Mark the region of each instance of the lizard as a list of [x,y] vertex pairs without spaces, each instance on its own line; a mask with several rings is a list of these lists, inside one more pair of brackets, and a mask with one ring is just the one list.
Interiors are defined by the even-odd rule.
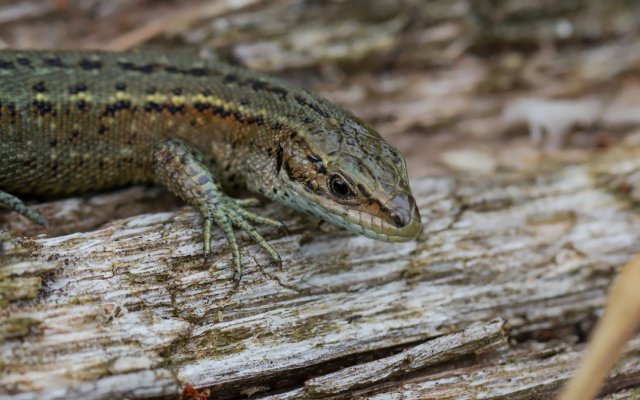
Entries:
[[235,282],[241,279],[241,254],[234,228],[243,231],[281,265],[279,253],[257,231],[254,224],[282,227],[282,223],[247,210],[260,202],[255,198],[237,199],[226,194],[233,189],[244,189],[353,231],[381,241],[398,242],[416,239],[423,225],[409,183],[405,158],[360,118],[324,98],[285,81],[220,61],[154,51],[131,51],[120,53],[83,50],[4,50],[0,52],[0,203],[38,224],[47,224],[46,218],[21,200],[20,195],[67,196],[89,191],[100,191],[140,183],[158,183],[199,211],[202,217],[204,255],[209,255],[212,223],[221,228],[231,249]]

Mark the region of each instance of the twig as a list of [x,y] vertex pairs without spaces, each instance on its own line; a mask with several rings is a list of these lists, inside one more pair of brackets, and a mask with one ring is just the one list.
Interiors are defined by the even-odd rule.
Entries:
[[580,367],[569,383],[560,397],[560,400],[586,400],[595,398],[608,372],[619,357],[625,344],[632,336],[636,328],[640,323],[640,292],[637,287],[640,280],[640,254],[623,268],[611,287],[609,299],[603,316],[596,326],[593,337]]
[[0,7],[0,24],[4,24],[14,22],[23,19],[40,17],[56,10],[65,8],[68,6],[67,1],[59,0],[57,1],[35,2],[27,1]]
[[140,45],[164,33],[170,35],[199,20],[217,17],[260,3],[263,0],[228,0],[223,2],[217,1],[211,2],[195,8],[191,8],[175,14],[168,15],[167,17],[154,20],[139,28],[124,34],[116,38],[104,46],[103,49],[113,51],[123,51]]

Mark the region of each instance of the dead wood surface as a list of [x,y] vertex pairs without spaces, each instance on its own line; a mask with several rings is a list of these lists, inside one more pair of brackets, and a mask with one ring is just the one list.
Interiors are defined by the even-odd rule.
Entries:
[[[430,177],[412,181],[426,229],[418,241],[404,244],[386,244],[359,237],[271,204],[264,213],[287,220],[290,232],[262,231],[282,254],[285,267],[278,270],[255,245],[245,242],[245,274],[241,286],[234,291],[229,265],[230,255],[219,230],[214,235],[215,256],[206,261],[201,255],[199,216],[187,207],[177,212],[148,213],[114,221],[90,231],[59,236],[5,241],[2,267],[4,300],[0,352],[4,357],[0,387],[15,398],[89,398],[170,396],[178,394],[184,384],[212,388],[215,397],[264,394],[272,398],[342,397],[356,394],[377,398],[542,398],[554,394],[576,366],[582,345],[574,342],[585,333],[584,321],[593,319],[604,302],[606,289],[618,267],[640,250],[639,213],[629,198],[614,190],[632,184],[640,168],[636,148],[624,153],[535,177],[500,176],[476,181],[458,177]],[[633,342],[608,382],[607,393],[640,384],[639,341]],[[71,199],[37,206],[64,222]],[[105,195],[98,202],[118,201],[122,197]]]
[[[402,1],[118,0],[67,0],[46,2],[18,0],[0,3],[0,47],[123,49],[139,45],[216,55],[233,62],[277,75],[309,87],[366,119],[405,154],[425,229],[416,243],[386,244],[359,237],[270,203],[258,211],[285,221],[289,231],[260,230],[284,257],[284,268],[276,269],[259,249],[243,236],[245,277],[238,290],[232,287],[229,252],[220,230],[214,231],[214,257],[203,259],[199,216],[157,188],[139,187],[36,204],[52,223],[46,231],[11,213],[0,213],[0,399],[48,399],[176,398],[187,384],[210,389],[214,398],[256,398],[551,399],[576,367],[593,324],[601,314],[608,287],[618,269],[639,252],[640,106],[640,5],[632,1]],[[599,105],[590,125],[567,129],[564,146],[548,152],[530,143],[527,126],[542,121],[550,129],[573,120],[526,113],[519,126],[506,124],[500,114],[521,97]],[[640,338],[634,339],[609,376],[602,399],[640,399]]]

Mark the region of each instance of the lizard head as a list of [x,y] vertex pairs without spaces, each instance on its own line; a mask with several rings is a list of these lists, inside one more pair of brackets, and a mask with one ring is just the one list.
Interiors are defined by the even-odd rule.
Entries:
[[289,206],[312,214],[350,230],[375,239],[392,242],[408,241],[416,238],[422,227],[421,219],[409,185],[405,160],[399,151],[383,140],[379,134],[352,115],[342,112],[335,117],[326,118],[312,129],[300,129],[290,132],[278,151],[276,165],[279,180],[284,190],[270,197]]

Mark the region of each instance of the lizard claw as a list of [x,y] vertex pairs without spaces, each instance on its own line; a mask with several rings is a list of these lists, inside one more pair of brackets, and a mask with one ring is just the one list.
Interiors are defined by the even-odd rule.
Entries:
[[281,257],[278,253],[257,230],[250,222],[264,224],[278,228],[285,226],[280,222],[270,218],[264,217],[244,209],[241,204],[247,204],[248,203],[225,197],[214,202],[208,202],[201,206],[200,210],[204,220],[204,251],[207,256],[210,252],[210,235],[212,222],[215,222],[222,230],[226,237],[232,252],[233,259],[235,287],[237,287],[242,277],[242,272],[240,252],[233,227],[239,228],[246,233],[267,252],[280,269],[282,265]]
[[260,200],[256,198],[246,198],[242,199],[232,199],[238,206],[245,207],[255,207],[261,204]]

